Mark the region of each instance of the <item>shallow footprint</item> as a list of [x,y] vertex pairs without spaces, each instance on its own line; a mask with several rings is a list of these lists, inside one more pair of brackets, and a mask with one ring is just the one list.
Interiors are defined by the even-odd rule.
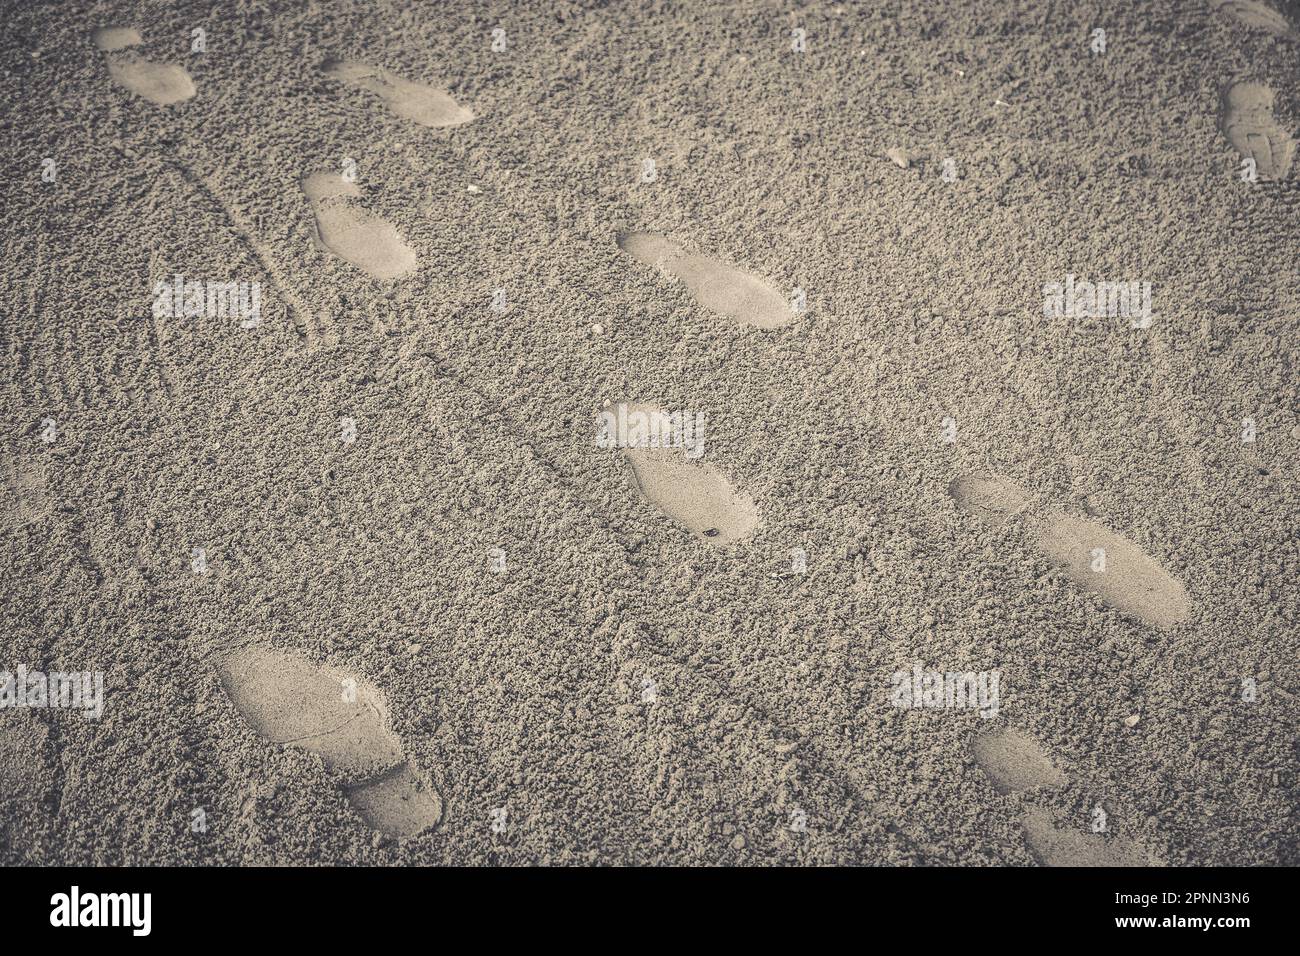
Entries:
[[1122,867],[1163,866],[1162,862],[1133,842],[1116,834],[1106,838],[1099,834],[1088,833],[1058,826],[1055,816],[1051,812],[1033,807],[1024,813],[1022,821],[1027,839],[1034,854],[1043,865],[1055,867]]
[[[1059,566],[1076,583],[1093,591],[1116,608],[1166,631],[1191,617],[1191,603],[1184,586],[1137,545],[1095,521],[1071,516],[1062,513],[1036,523],[1032,529],[1039,549]],[[1104,570],[1095,570],[1099,550],[1104,552]]]
[[[738,489],[713,465],[689,459],[684,448],[623,447],[622,451],[630,467],[633,484],[650,503],[678,524],[711,545],[722,545],[749,537],[759,524],[759,511],[752,498]],[[628,404],[628,414],[639,412],[649,415],[666,414],[653,406]]]
[[1295,140],[1277,121],[1274,115],[1275,94],[1269,87],[1252,81],[1233,84],[1223,96],[1220,120],[1221,130],[1232,146],[1244,158],[1254,158],[1258,176],[1272,180],[1286,179],[1294,158],[1296,146]]
[[418,258],[397,230],[390,223],[351,202],[361,196],[359,188],[339,175],[326,172],[315,172],[303,179],[303,190],[313,207],[318,245],[378,279],[395,279],[410,274],[418,267]]
[[[1164,864],[1131,841],[1116,835],[1108,838],[1058,826],[1054,812],[1032,806],[1021,814],[1020,822],[1033,854],[1043,866],[1147,866]],[[1069,782],[1036,741],[1014,728],[1005,729],[976,736],[973,751],[978,765],[988,775],[998,792],[1005,794],[1025,790],[1063,786]]]
[[1278,36],[1295,36],[1295,29],[1284,15],[1258,0],[1212,0],[1217,12],[1229,14],[1247,26],[1264,30]]
[[0,455],[0,491],[3,495],[3,504],[0,510],[3,520],[2,528],[7,531],[15,531],[42,520],[52,513],[52,509],[47,497],[43,472],[33,464],[26,464],[18,459]]
[[346,792],[349,802],[373,828],[398,837],[411,836],[437,824],[442,817],[442,801],[435,791],[423,785],[415,776],[409,764],[404,763],[392,771],[372,781],[351,788]]
[[668,238],[650,233],[632,232],[620,234],[617,241],[620,248],[644,264],[649,265],[683,282],[702,306],[735,322],[765,329],[774,329],[788,324],[795,318],[790,305],[777,289],[762,279],[708,257],[689,253],[681,246]]
[[[110,57],[108,63],[110,77],[118,85],[137,95],[158,105],[171,105],[191,98],[197,93],[192,79],[184,68],[174,64],[161,64],[145,60],[131,52],[122,56]],[[99,50],[114,53],[142,43],[140,34],[132,28],[108,27],[95,30],[92,39]]]
[[135,29],[127,27],[102,27],[95,30],[92,36],[92,40],[98,49],[105,52],[115,51],[138,45],[143,42],[141,35]]
[[348,800],[374,828],[398,837],[409,836],[439,822],[442,804],[436,792],[423,786],[405,757],[399,739],[388,728],[387,710],[381,692],[370,684],[335,669],[316,665],[302,658],[266,648],[251,648],[238,651],[219,666],[221,684],[239,712],[261,736],[274,743],[302,748],[320,756],[328,769],[338,777]]
[[346,84],[375,94],[380,97],[391,111],[401,117],[429,127],[447,127],[461,125],[475,119],[474,113],[456,103],[455,99],[446,91],[408,80],[381,68],[353,61],[329,60],[322,69],[327,75]]
[[971,474],[957,477],[950,485],[949,493],[961,509],[994,523],[1004,523],[1013,513],[1022,513],[1031,542],[1070,578],[1121,611],[1164,630],[1191,618],[1191,602],[1183,585],[1137,545],[1094,520],[1071,516],[1056,508],[1038,514],[1029,509],[1028,496],[1014,483],[997,475]]
[[978,765],[990,779],[999,792],[1004,793],[1033,788],[1065,785],[1069,780],[1052,762],[1036,741],[1015,729],[1007,728],[997,732],[981,734],[973,742],[973,752]]
[[1005,524],[1011,516],[1024,508],[1027,502],[1024,491],[1012,482],[1000,476],[989,474],[973,473],[959,476],[950,483],[949,490],[950,495],[962,510],[995,524]]

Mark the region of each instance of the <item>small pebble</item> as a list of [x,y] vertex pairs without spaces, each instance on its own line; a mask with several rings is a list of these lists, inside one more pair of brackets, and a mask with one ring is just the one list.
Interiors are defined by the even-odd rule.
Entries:
[[733,849],[738,850],[743,850],[747,844],[743,835],[737,834],[731,842]]
[[1131,728],[1136,726],[1140,719],[1140,715],[1134,714],[1124,718],[1123,722],[1127,727]]
[[591,328],[593,334],[598,335],[603,334],[604,330],[603,325],[599,324],[593,324]]
[[886,156],[901,168],[906,169],[910,167],[912,159],[911,154],[900,148],[892,148],[886,151]]
[[469,185],[467,188],[467,192],[474,194],[479,194],[482,190],[476,185]]

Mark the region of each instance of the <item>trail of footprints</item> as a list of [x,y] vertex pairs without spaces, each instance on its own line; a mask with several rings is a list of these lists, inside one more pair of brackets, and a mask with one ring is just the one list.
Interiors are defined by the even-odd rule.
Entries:
[[424,782],[405,755],[400,740],[389,728],[387,707],[381,691],[357,677],[314,664],[302,658],[266,648],[248,648],[229,657],[219,667],[220,682],[237,710],[259,735],[273,743],[300,748],[318,755],[343,789],[347,801],[372,828],[396,837],[410,837],[437,824],[442,816],[442,802],[436,791]]
[[[1162,862],[1131,841],[1119,835],[1105,836],[1063,825],[1057,812],[1031,806],[1021,814],[1021,823],[1028,843],[1034,855],[1044,866],[1162,866]],[[976,736],[972,748],[976,762],[998,792],[1003,795],[1064,787],[1069,782],[1067,777],[1057,768],[1035,740],[1012,727]]]
[[[389,725],[383,693],[363,680],[269,648],[248,648],[229,657],[219,667],[220,682],[238,712],[265,740],[317,754],[343,790],[347,801],[374,829],[398,837],[409,837],[436,825],[442,818],[442,800],[411,763]],[[995,525],[1020,519],[1033,545],[1077,583],[1120,610],[1163,630],[1189,619],[1191,606],[1184,586],[1132,542],[1095,521],[1031,507],[1025,490],[997,474],[966,474],[950,483],[950,495],[961,509]],[[690,535],[715,547],[745,540],[760,526],[757,503],[711,463],[691,460],[682,448],[622,447],[630,484],[656,509]],[[630,231],[617,236],[618,248],[638,262],[682,283],[701,307],[734,324],[770,331],[791,324],[796,314],[780,291],[766,280],[655,233]],[[358,186],[331,172],[304,175],[301,187],[311,207],[316,245],[379,280],[407,277],[419,267],[418,256],[393,226],[363,207]],[[1254,158],[1259,175],[1270,180],[1289,176],[1296,142],[1274,117],[1274,93],[1261,83],[1239,82],[1226,89],[1219,116],[1222,134],[1243,158]],[[322,68],[327,77],[374,96],[397,117],[431,128],[455,127],[476,119],[445,90],[403,78],[382,68],[353,61],[331,59]],[[1024,833],[1035,855],[1046,865],[1136,865],[1157,862],[1131,843],[1061,827],[1054,813],[1033,807],[1022,814]],[[179,65],[154,63],[126,50],[143,42],[135,29],[112,26],[94,31],[94,44],[105,53],[113,82],[156,105],[172,105],[192,98],[196,91],[190,75]],[[974,759],[1000,794],[1064,787],[1069,781],[1033,740],[1013,728],[978,736],[973,743]],[[1296,35],[1287,20],[1255,0],[1217,0],[1217,8],[1248,25],[1279,35]],[[634,404],[628,410],[653,416],[666,414],[655,406]],[[1094,571],[1096,548],[1106,551],[1106,571]],[[27,519],[22,506],[7,510]]]
[[[681,447],[645,447],[636,445],[622,449],[633,486],[657,509],[683,529],[710,545],[721,546],[750,538],[761,522],[756,502],[711,463],[691,461]],[[767,330],[784,327],[796,317],[790,305],[772,283],[718,260],[691,252],[671,238],[649,232],[625,232],[616,237],[619,248],[639,262],[683,283],[700,305],[732,323]],[[669,414],[655,406],[627,404],[628,413],[657,417]]]

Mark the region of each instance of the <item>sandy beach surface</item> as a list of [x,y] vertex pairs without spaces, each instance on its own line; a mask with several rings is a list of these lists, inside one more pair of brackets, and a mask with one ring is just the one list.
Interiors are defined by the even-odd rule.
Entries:
[[1259,865],[1300,863],[1300,527],[1296,467],[1300,452],[1300,3],[1177,0],[810,3],[433,3],[10,3],[0,43],[5,126],[0,592],[0,863],[11,864]]

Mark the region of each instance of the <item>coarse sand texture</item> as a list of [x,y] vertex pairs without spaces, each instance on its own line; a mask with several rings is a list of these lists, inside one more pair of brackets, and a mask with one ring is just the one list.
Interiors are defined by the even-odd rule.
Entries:
[[7,102],[0,457],[0,866],[1271,866],[1300,864],[1300,268],[1300,0],[746,2],[281,0],[232,3],[9,3],[0,84]]

